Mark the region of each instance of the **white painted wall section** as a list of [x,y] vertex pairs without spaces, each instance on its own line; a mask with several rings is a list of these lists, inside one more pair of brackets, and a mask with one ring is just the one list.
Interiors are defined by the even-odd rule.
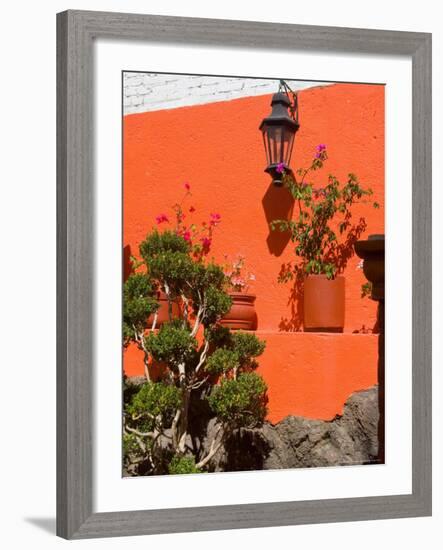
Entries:
[[[271,94],[278,90],[279,80],[247,78],[187,75],[128,72],[123,72],[123,98],[124,114],[139,113],[222,101],[226,101],[243,97]],[[332,83],[320,82],[298,81],[291,80],[287,82],[294,91],[301,90],[313,87],[330,85]]]

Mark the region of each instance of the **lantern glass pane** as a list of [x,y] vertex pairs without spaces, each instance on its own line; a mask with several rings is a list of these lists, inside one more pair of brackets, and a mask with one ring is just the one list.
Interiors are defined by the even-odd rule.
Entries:
[[265,126],[262,131],[263,141],[266,155],[266,159],[267,165],[269,165],[271,161],[270,160],[270,147],[267,130],[268,130],[267,126]]
[[267,131],[269,144],[270,156],[270,164],[278,164],[279,162],[283,162],[282,157],[283,153],[282,149],[283,137],[283,128],[280,126],[275,126],[273,125],[268,127]]
[[295,133],[292,127],[290,128],[284,124],[279,125],[273,124],[264,124],[262,128],[263,141],[266,154],[266,158],[268,166],[283,163],[288,166],[290,161],[294,140]]
[[289,165],[292,151],[294,140],[295,134],[293,130],[285,127],[283,134],[282,141],[282,153],[283,157],[281,162],[284,162],[288,167]]

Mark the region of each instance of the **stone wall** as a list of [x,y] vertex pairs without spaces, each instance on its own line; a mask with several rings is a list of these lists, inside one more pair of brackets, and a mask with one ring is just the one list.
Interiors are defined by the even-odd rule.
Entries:
[[[235,471],[269,469],[303,468],[363,464],[380,463],[379,454],[379,398],[378,385],[367,390],[354,393],[346,402],[343,413],[330,421],[315,420],[297,416],[289,416],[274,425],[267,422],[260,428],[252,430],[242,430],[230,439],[219,453],[213,471]],[[211,441],[211,422],[207,433]]]

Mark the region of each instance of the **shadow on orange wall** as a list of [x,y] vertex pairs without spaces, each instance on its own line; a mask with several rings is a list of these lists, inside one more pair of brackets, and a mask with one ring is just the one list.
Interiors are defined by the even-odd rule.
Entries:
[[133,268],[131,260],[131,249],[130,245],[126,245],[123,249],[123,281],[126,281],[129,276],[133,271]]
[[[273,220],[280,219],[289,220],[292,218],[294,206],[294,199],[288,189],[277,187],[271,182],[262,200],[263,209],[268,226]],[[269,233],[266,240],[269,251],[272,255],[280,257],[290,241],[290,232],[273,231],[269,227]]]
[[[289,290],[288,304],[290,311],[290,316],[282,317],[278,326],[280,331],[285,332],[292,332],[301,331],[303,328],[303,316],[304,312],[303,303],[303,297],[304,281],[302,277],[297,276]],[[284,276],[285,272],[292,268],[287,264],[282,264],[279,276]]]

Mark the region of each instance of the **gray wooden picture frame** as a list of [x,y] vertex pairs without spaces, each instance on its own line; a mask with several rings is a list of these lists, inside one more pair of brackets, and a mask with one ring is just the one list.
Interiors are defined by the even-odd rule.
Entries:
[[[431,34],[421,33],[311,26],[83,11],[67,11],[57,15],[57,302],[57,535],[69,539],[275,526],[422,516],[431,515],[431,99]],[[412,202],[413,206],[413,245],[412,438],[412,494],[388,496],[268,503],[102,513],[93,513],[92,441],[93,379],[93,278],[94,260],[93,237],[93,43],[96,38],[219,45],[269,49],[401,55],[412,58],[413,176]]]

